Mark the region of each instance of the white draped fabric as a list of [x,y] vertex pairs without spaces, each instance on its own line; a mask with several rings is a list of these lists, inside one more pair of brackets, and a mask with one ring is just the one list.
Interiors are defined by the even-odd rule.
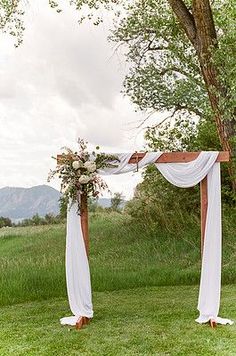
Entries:
[[77,212],[77,204],[73,204],[67,211],[67,229],[66,252],[66,272],[67,292],[71,311],[74,315],[71,317],[65,317],[60,319],[61,325],[75,325],[80,315],[81,316],[85,316],[89,318],[93,317],[91,290],[90,273],[88,260],[84,243],[81,226],[80,216]]
[[220,302],[221,276],[221,242],[222,238],[221,217],[221,194],[220,171],[220,163],[215,163],[219,152],[201,152],[197,159],[188,163],[183,163],[155,164],[164,177],[171,183],[179,187],[187,188],[196,185],[207,175],[208,206],[203,253],[201,275],[198,303],[198,308],[200,315],[196,322],[203,323],[208,321],[213,318],[220,324],[233,323],[227,319],[218,318]]
[[[220,180],[220,164],[215,162],[219,152],[201,152],[196,160],[186,163],[157,163],[156,167],[169,182],[179,187],[187,188],[196,185],[206,176],[208,177],[208,205],[205,234],[205,238],[202,262],[201,276],[198,305],[200,316],[196,321],[200,323],[213,319],[222,324],[232,324],[231,320],[219,318],[218,314],[220,302],[221,270],[221,203]],[[90,318],[93,317],[91,290],[89,266],[83,239],[80,221],[80,217],[77,213],[76,205],[74,205],[68,210],[67,227],[66,266],[67,289],[70,308],[74,316],[60,319],[62,324],[75,325],[77,319],[81,316],[86,316]],[[100,170],[99,173],[105,175],[126,173],[137,169],[137,164],[128,164],[132,153],[118,154],[119,161],[115,162],[116,167]],[[139,169],[156,161],[161,156],[162,152],[148,152],[138,164]]]
[[[119,161],[118,161],[111,162],[117,167],[101,169],[98,172],[99,174],[104,175],[119,174],[126,173],[134,171],[137,167],[137,163],[128,164],[129,161],[132,155],[132,153],[123,153],[119,154],[116,155],[119,159]],[[138,162],[138,168],[142,168],[149,164],[154,163],[162,154],[162,152],[147,152],[143,158]]]

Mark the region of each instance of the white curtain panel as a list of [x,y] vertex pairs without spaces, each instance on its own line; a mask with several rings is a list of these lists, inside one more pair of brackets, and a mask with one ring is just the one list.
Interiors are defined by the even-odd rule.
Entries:
[[[220,163],[215,163],[219,152],[201,152],[195,160],[188,163],[157,163],[156,167],[169,182],[179,187],[187,188],[196,185],[206,176],[208,177],[208,205],[204,247],[202,263],[201,278],[199,294],[198,308],[200,315],[196,321],[200,323],[206,322],[210,319],[214,319],[221,324],[233,324],[232,320],[219,318],[218,315],[220,300],[221,258],[221,204],[220,181]],[[67,289],[70,308],[73,316],[60,319],[62,325],[75,325],[77,320],[80,316],[93,317],[93,313],[89,265],[87,257],[82,233],[80,217],[77,212],[77,207],[75,203],[68,211],[67,220],[66,264],[66,271]],[[99,170],[99,174],[105,175],[126,173],[137,169],[137,164],[128,164],[133,153],[118,154],[119,161],[113,161],[116,167]],[[139,169],[147,165],[153,163],[161,156],[162,152],[148,152],[138,164]]]
[[91,286],[89,265],[84,242],[82,232],[80,215],[78,215],[78,207],[76,203],[71,206],[71,203],[69,203],[67,214],[67,226],[66,249],[66,273],[67,291],[70,308],[74,316],[66,317],[60,319],[61,325],[75,325],[80,316],[85,316],[89,318],[93,318],[93,312],[91,290]]
[[221,243],[222,239],[221,216],[221,194],[220,171],[220,163],[215,163],[218,156],[218,152],[201,152],[196,160],[186,163],[169,163],[167,164],[157,163],[156,166],[165,178],[174,185],[185,188],[193,186],[197,184],[207,175],[208,205],[203,254],[200,286],[198,302],[198,309],[201,315],[195,320],[200,323],[204,323],[214,318],[218,324],[232,324],[231,320],[219,318],[218,315],[220,303],[221,277]]

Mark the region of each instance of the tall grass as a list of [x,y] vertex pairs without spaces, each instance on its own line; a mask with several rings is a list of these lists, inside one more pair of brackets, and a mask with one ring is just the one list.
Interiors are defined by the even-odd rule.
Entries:
[[64,257],[65,233],[65,228],[62,226],[45,226],[41,227],[26,227],[1,230],[0,245],[0,304],[12,304],[18,302],[22,302],[26,300],[33,300],[65,295],[65,288],[64,265],[63,261]]
[[[170,224],[165,228],[143,221],[132,220],[128,215],[113,214],[93,214],[90,219],[90,237],[91,241],[90,262],[92,277],[93,291],[100,291],[126,289],[136,287],[187,284],[198,284],[200,273],[200,232],[198,219],[194,216],[179,216],[176,220],[170,219]],[[66,291],[64,261],[65,241],[65,225],[54,225],[50,226],[0,229],[0,305],[12,304],[32,300],[39,300],[54,297],[66,297]],[[236,251],[235,237],[236,238],[234,217],[227,216],[224,222],[224,248],[223,271],[223,283],[236,283],[236,268],[234,263]]]

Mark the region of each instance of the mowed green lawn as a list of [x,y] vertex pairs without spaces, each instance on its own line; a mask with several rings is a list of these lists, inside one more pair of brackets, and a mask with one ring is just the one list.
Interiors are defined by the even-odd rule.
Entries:
[[[0,319],[0,355],[160,355],[206,355],[216,353],[223,355],[236,355],[236,326],[219,327],[215,330],[197,324],[194,320],[198,315],[196,311],[200,271],[199,230],[198,221],[192,220],[188,227],[174,226],[167,230],[156,227],[149,227],[131,222],[129,217],[121,214],[104,215],[92,216],[90,223],[91,249],[90,258],[95,316],[91,324],[80,332],[59,326],[59,317],[70,315],[66,295],[64,260],[65,242],[65,229],[64,225],[4,229],[0,229],[0,304],[1,308]],[[236,281],[235,253],[236,249],[235,238],[235,225],[230,223],[224,230],[223,282],[231,285],[225,285],[223,291],[221,315],[236,320],[236,286],[232,285]]]
[[[32,302],[10,306],[1,307],[0,324],[0,355],[121,355],[198,355],[209,356],[216,355],[227,356],[236,354],[236,326],[219,326],[215,329],[211,329],[208,325],[199,325],[193,320],[196,316],[197,288],[192,286],[176,286],[172,287],[152,287],[137,289],[108,292],[94,292],[94,305],[95,313],[93,321],[87,327],[80,331],[60,326],[59,317],[70,314],[66,299],[56,298],[39,302]],[[228,286],[223,288],[222,309],[221,315],[228,316],[236,319],[235,307],[236,303],[236,286]]]

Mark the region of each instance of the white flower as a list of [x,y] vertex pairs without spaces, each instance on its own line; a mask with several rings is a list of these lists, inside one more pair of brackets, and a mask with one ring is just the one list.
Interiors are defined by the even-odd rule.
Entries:
[[84,163],[84,167],[90,172],[94,172],[96,169],[96,163],[91,161],[88,161]]
[[75,161],[73,161],[72,166],[76,171],[78,169],[81,168],[82,164],[83,163],[77,160]]
[[79,179],[79,183],[83,184],[87,184],[90,180],[91,178],[90,177],[85,175],[81,175],[81,177]]

